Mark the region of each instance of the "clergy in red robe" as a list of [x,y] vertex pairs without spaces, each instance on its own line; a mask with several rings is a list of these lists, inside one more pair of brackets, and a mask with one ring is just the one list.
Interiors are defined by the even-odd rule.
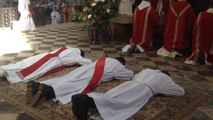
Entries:
[[204,11],[200,13],[199,14],[194,25],[193,36],[192,48],[192,52],[191,56],[186,59],[185,63],[188,64],[196,65],[199,64],[199,58],[201,54],[201,52],[204,52],[205,54],[205,63],[209,65],[213,65],[213,36],[212,32],[213,24],[213,2],[211,2],[211,8],[210,8],[206,11]]
[[158,50],[157,53],[158,55],[163,56],[174,57],[177,55],[181,55],[187,51],[191,45],[192,37],[192,32],[194,21],[196,16],[190,4],[185,0],[179,0],[174,2],[173,2],[169,9],[167,13],[166,24],[164,34],[164,43],[163,47]]
[[68,2],[65,2],[65,5],[64,5],[62,10],[63,14],[63,22],[66,23],[71,22],[71,16],[72,10],[71,6],[69,6]]
[[133,17],[133,31],[132,36],[130,40],[129,45],[125,46],[122,50],[123,52],[127,52],[130,48],[133,48],[130,46],[136,46],[134,50],[133,51],[137,49],[141,52],[148,51],[146,50],[150,49],[152,40],[153,40],[153,36],[154,28],[155,27],[158,25],[159,21],[159,17],[157,13],[154,8],[152,8],[150,3],[149,0],[143,0],[139,6],[135,9]]

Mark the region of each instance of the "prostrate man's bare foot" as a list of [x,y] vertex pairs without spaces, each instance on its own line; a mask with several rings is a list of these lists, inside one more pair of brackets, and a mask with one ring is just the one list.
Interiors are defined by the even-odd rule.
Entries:
[[30,104],[33,97],[37,92],[39,88],[40,85],[41,84],[33,81],[29,81],[27,84],[26,98],[26,102],[29,104]]

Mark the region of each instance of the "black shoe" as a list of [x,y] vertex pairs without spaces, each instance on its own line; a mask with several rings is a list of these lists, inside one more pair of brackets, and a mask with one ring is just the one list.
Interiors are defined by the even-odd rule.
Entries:
[[94,101],[92,98],[86,95],[82,94],[76,94],[78,95],[74,95],[72,98],[72,109],[74,114],[78,120],[87,120],[88,114],[88,110],[91,108],[96,108]]
[[26,98],[26,101],[29,105],[30,103],[32,98],[36,93],[37,92],[40,85],[41,84],[33,81],[29,81],[27,84]]
[[135,44],[131,46],[127,51],[127,53],[133,53],[136,49],[136,45]]
[[49,94],[49,90],[47,85],[43,84],[40,84],[40,85],[37,92],[35,94],[32,98],[31,101],[31,106],[34,107],[36,106],[41,99],[47,97],[45,96]]
[[79,96],[80,98],[81,94],[76,94],[78,95],[73,95],[71,99],[72,99],[72,111],[76,118],[79,120],[80,118],[79,119],[80,114],[80,110],[78,100],[79,102]]

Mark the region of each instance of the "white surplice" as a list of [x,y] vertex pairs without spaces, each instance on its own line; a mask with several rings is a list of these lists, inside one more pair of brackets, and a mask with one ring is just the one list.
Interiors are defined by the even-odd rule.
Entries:
[[37,55],[30,57],[18,62],[13,64],[9,64],[1,67],[1,68],[5,73],[6,71],[6,76],[9,82],[11,83],[15,83],[23,81],[28,81],[33,80],[39,77],[40,77],[49,71],[57,67],[62,65],[67,66],[71,66],[75,64],[86,65],[92,63],[92,62],[90,59],[84,58],[79,54],[81,54],[80,49],[76,48],[68,47],[66,47],[67,49],[60,53],[58,56],[54,57],[53,57],[47,61],[45,63],[32,73],[27,76],[23,78],[22,78],[16,73],[30,66],[35,63],[39,60],[45,56],[49,54],[52,54],[59,50],[59,49],[53,51],[49,53],[45,53]]
[[105,93],[102,93],[92,92],[87,95],[91,97],[95,100],[94,101],[96,106],[101,116],[104,120],[125,120],[132,116],[142,108],[148,101],[153,95],[157,94],[172,95],[181,96],[185,94],[184,89],[175,83],[170,77],[158,70],[146,69],[144,69],[139,73],[135,75],[132,81],[128,81],[116,87]]
[[[49,79],[51,80],[42,81],[42,83],[52,86],[54,90],[56,96],[56,100],[60,101],[62,104],[66,104],[70,102],[71,102],[71,98],[73,95],[81,93],[86,87],[91,79],[95,70],[95,66],[97,61],[91,64],[82,66],[63,76],[57,78]],[[113,58],[109,58],[107,57],[105,62],[104,71],[104,72],[99,83],[100,84],[101,82],[105,82],[113,80],[113,78],[117,79],[126,80],[131,80],[134,75],[133,71],[132,71],[128,69],[117,60]]]
[[21,15],[19,21],[14,21],[13,24],[13,30],[20,31],[31,31],[36,30],[34,22],[32,16],[29,16],[29,9],[30,1],[28,0],[19,0],[18,3],[18,11],[19,11]]
[[57,24],[61,22],[61,16],[58,11],[52,11],[50,16],[51,16],[52,23],[51,21],[52,24]]

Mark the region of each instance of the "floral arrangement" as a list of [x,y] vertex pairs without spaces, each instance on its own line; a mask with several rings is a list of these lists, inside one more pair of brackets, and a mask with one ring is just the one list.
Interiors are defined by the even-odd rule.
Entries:
[[85,2],[83,8],[83,12],[81,14],[81,18],[84,23],[86,28],[89,29],[92,27],[99,28],[104,28],[108,25],[111,18],[116,16],[117,14],[117,8],[113,3],[109,2],[106,0],[85,0]]

